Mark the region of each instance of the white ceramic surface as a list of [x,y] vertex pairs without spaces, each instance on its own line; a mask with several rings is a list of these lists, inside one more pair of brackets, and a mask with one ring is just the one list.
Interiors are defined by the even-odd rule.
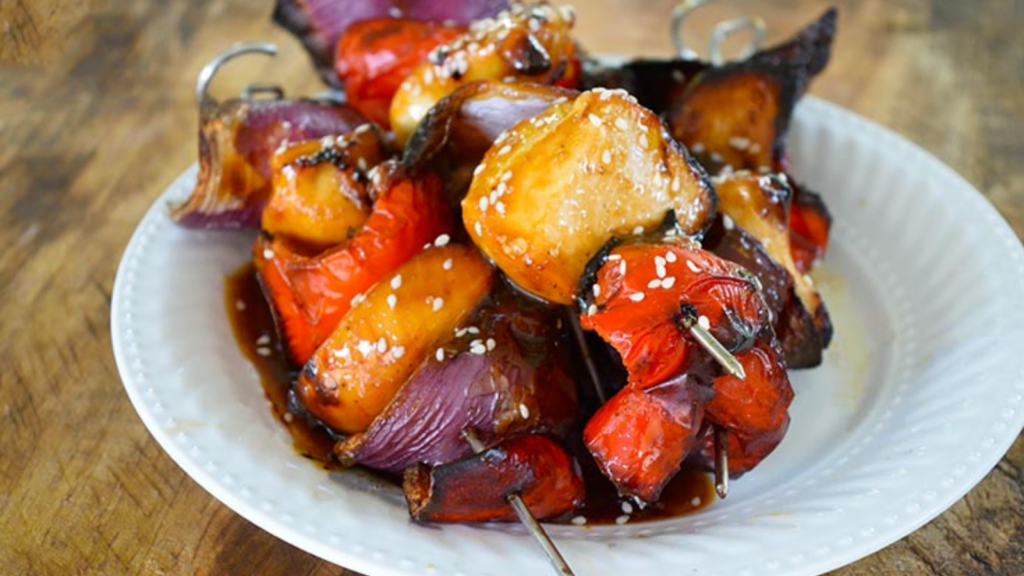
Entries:
[[[798,107],[789,143],[797,176],[823,194],[836,220],[830,252],[816,278],[833,316],[837,336],[822,368],[793,373],[796,396],[790,433],[777,451],[754,472],[733,483],[729,498],[689,517],[614,527],[553,526],[550,531],[579,576],[611,574],[814,575],[861,558],[908,534],[956,502],[999,461],[1024,424],[1024,251],[1012,230],[975,189],[932,156],[890,132],[823,101],[808,97]],[[322,558],[374,576],[428,574],[493,576],[549,573],[545,558],[519,526],[418,526],[410,523],[399,491],[356,474],[327,474],[292,451],[290,437],[272,416],[255,372],[236,347],[224,310],[223,277],[247,260],[251,234],[185,231],[174,226],[167,217],[166,202],[186,196],[195,179],[195,166],[174,182],[141,222],[122,258],[113,294],[112,333],[117,362],[126,389],[142,420],[167,453],[211,494],[263,529]]]

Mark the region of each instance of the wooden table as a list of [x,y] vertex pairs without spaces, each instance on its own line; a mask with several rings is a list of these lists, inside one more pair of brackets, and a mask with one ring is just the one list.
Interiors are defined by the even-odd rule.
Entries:
[[[351,574],[268,535],[211,498],[161,451],[135,414],[121,386],[111,351],[109,324],[111,288],[119,256],[143,211],[196,156],[194,77],[204,61],[233,41],[258,39],[276,42],[284,49],[273,65],[258,57],[241,61],[215,83],[215,91],[229,95],[250,79],[275,79],[296,95],[320,89],[295,41],[269,23],[270,3],[239,0],[152,2],[131,1],[9,0],[0,3],[0,277],[0,568],[4,574]],[[1021,235],[1024,231],[1024,80],[1024,19],[1019,1],[865,0],[841,2],[841,29],[831,65],[811,91],[885,125],[932,151],[983,191]],[[873,574],[1024,574],[1024,441],[1018,440],[1007,456],[967,497],[922,529],[874,555],[834,573],[845,576]],[[666,24],[672,1],[579,0],[578,37],[594,51],[664,56],[671,50]],[[770,23],[772,40],[786,36],[818,14],[827,2],[734,0],[699,12],[691,29],[694,38],[705,38],[708,25],[732,11],[761,13]]]

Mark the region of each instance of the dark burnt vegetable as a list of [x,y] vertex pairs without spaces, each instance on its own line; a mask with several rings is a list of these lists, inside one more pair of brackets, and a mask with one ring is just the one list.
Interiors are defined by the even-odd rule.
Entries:
[[334,69],[335,49],[342,34],[354,24],[362,21],[385,18],[402,18],[426,22],[442,23],[449,22],[459,25],[467,25],[473,21],[494,15],[508,6],[508,0],[447,0],[443,2],[428,0],[352,0],[341,2],[334,0],[276,0],[273,16],[273,20],[298,38],[302,43],[325,83],[340,88],[342,84]]
[[583,503],[584,485],[578,465],[557,442],[538,435],[528,435],[508,440],[483,452],[458,461],[432,467],[420,465],[407,469],[402,487],[408,502],[410,515],[416,520],[428,522],[506,522],[518,520],[507,498],[518,494],[536,519],[549,519],[570,513]]
[[308,254],[285,237],[259,236],[254,247],[253,259],[265,294],[272,307],[277,325],[293,362],[300,366],[306,363],[320,345],[329,337],[358,296],[421,250],[424,245],[451,231],[451,216],[442,192],[440,178],[430,173],[410,174],[392,161],[377,167],[377,178],[371,179],[370,187],[376,200],[368,217],[352,237],[325,251]]

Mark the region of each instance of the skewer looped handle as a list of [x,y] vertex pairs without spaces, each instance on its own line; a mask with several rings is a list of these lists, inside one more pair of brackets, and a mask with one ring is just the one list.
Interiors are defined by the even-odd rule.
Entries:
[[[737,18],[720,22],[714,27],[709,43],[709,60],[713,66],[720,66],[726,63],[722,48],[726,39],[734,33],[744,30],[750,30],[753,36],[751,43],[738,53],[735,59],[740,60],[747,58],[756,52],[760,47],[764,39],[766,30],[766,22],[758,16],[742,16]],[[684,22],[691,13],[712,0],[685,0],[674,7],[672,15],[671,32],[674,47],[679,57],[685,59],[696,59],[700,56],[684,42],[682,29]]]
[[[234,45],[223,51],[205,64],[198,75],[195,92],[197,104],[202,108],[217,104],[208,92],[208,86],[219,69],[229,61],[239,56],[247,54],[262,54],[272,56],[277,55],[277,46],[271,43],[261,42],[243,42]],[[274,86],[274,91],[283,95],[281,88]],[[267,86],[259,86],[260,91],[266,91]]]

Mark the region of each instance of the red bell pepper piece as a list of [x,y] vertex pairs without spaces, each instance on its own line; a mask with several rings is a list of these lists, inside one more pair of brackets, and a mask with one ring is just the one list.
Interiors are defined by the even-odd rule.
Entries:
[[406,19],[379,18],[354,23],[338,40],[334,65],[336,73],[344,85],[348,104],[386,129],[389,125],[389,111],[392,98],[400,85],[418,64],[437,46],[450,42],[465,32],[467,27]]
[[392,164],[384,164],[381,169],[391,171],[382,180],[373,210],[361,229],[349,240],[316,256],[309,257],[296,252],[287,242],[279,238],[260,237],[255,244],[254,260],[264,292],[271,303],[279,328],[285,337],[292,360],[298,365],[304,364],[330,335],[350,307],[353,299],[364,292],[381,278],[393,271],[441,234],[451,232],[451,216],[439,177],[428,173],[414,178]]

